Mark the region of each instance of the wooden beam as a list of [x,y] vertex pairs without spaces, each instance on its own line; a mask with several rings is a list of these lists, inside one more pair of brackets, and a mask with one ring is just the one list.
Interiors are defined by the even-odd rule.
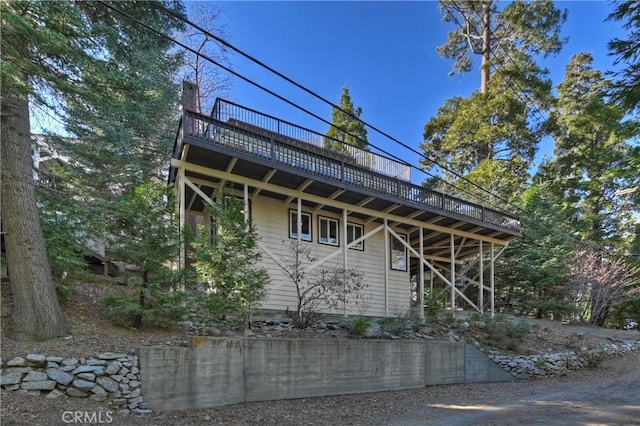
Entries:
[[[421,226],[432,231],[448,234],[452,233],[455,235],[483,241],[502,246],[507,245],[508,241],[483,236],[447,227],[405,218],[397,215],[381,213],[372,209],[358,206],[335,200],[327,200],[326,198],[311,194],[304,194],[306,200],[319,204],[324,203],[332,207],[340,209],[344,208],[352,212],[395,221],[415,226]],[[249,178],[240,176],[175,159],[171,159],[171,164],[173,167],[180,168],[207,176],[233,181],[241,184],[245,183],[253,187],[260,188],[289,196],[299,196],[295,189],[291,189]]]
[[[272,177],[276,174],[277,170],[278,169],[270,169],[265,175],[261,181],[266,183],[270,181]],[[257,195],[261,192],[262,188],[256,188],[253,193],[251,197],[257,197]]]
[[[300,192],[304,191],[310,184],[314,182],[314,180],[312,179],[306,179],[301,185],[296,188],[296,190]],[[297,196],[289,196],[286,200],[285,198],[284,204],[287,205],[291,203]]]

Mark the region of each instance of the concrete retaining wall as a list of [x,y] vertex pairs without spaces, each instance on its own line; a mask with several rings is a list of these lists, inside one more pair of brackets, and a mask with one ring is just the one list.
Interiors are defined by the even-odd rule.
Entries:
[[476,350],[459,343],[377,340],[275,339],[232,339],[197,337],[192,339],[191,348],[139,348],[141,379],[146,402],[151,409],[161,411],[195,409],[245,402],[349,394],[416,388],[439,384],[512,381],[516,379]]

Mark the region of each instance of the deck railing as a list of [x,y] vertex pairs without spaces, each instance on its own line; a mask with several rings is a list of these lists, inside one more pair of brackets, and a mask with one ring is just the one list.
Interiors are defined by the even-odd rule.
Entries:
[[310,145],[282,135],[269,129],[256,129],[255,125],[247,126],[245,122],[238,119],[223,121],[185,110],[182,119],[177,141],[174,152],[174,159],[179,155],[185,137],[237,151],[249,156],[263,159],[321,177],[333,179],[340,182],[394,197],[422,208],[436,209],[453,215],[476,220],[519,233],[522,225],[516,216],[494,210],[411,183],[402,179],[377,172],[361,165],[348,156],[336,155],[314,145]]
[[348,144],[314,131],[240,105],[218,98],[215,102],[211,117],[223,122],[229,122],[267,136],[266,132],[270,133],[276,138],[280,139],[284,138],[306,143],[322,149],[329,145],[339,146],[340,150],[336,154],[348,157],[356,164],[381,174],[411,182],[411,167],[408,165],[355,146]]

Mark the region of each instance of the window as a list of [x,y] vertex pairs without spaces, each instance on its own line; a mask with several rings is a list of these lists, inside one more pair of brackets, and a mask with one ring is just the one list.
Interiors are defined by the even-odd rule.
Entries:
[[[347,242],[348,244],[354,241],[363,236],[364,232],[364,228],[363,225],[355,224],[351,223],[347,223]],[[350,248],[352,249],[362,251],[364,251],[364,239]]]
[[[392,235],[390,235],[391,242],[390,247],[391,245],[391,270],[407,271],[407,251],[405,246]],[[402,240],[406,241],[408,237],[401,235]]]
[[318,217],[319,225],[319,243],[337,246],[339,245],[338,220],[330,218],[324,217]]
[[[305,241],[312,241],[312,233],[311,214],[303,212],[302,211],[300,216],[301,220],[301,239]],[[297,210],[290,210],[290,238],[296,239],[298,238],[297,231]]]

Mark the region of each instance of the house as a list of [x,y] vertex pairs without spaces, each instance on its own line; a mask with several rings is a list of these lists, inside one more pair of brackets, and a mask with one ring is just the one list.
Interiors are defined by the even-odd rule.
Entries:
[[367,285],[366,306],[345,305],[337,311],[326,312],[351,315],[392,316],[407,313],[411,306],[411,282],[417,283],[417,307],[423,306],[424,285],[433,285],[434,280],[444,284],[452,313],[462,304],[469,309],[494,311],[494,260],[511,240],[521,236],[521,225],[517,217],[410,183],[410,166],[378,154],[351,146],[337,154],[323,148],[324,135],[286,121],[222,99],[217,99],[210,117],[184,108],[172,155],[169,182],[174,184],[182,224],[207,222],[207,207],[221,184],[234,191],[244,202],[245,219],[250,219],[260,237],[259,246],[263,253],[261,264],[269,271],[271,282],[261,307],[266,310],[284,311],[296,307],[295,285],[283,274],[287,256],[291,256],[290,241],[296,241],[310,249],[315,261],[306,266],[307,271],[326,266],[354,268],[360,271]]

